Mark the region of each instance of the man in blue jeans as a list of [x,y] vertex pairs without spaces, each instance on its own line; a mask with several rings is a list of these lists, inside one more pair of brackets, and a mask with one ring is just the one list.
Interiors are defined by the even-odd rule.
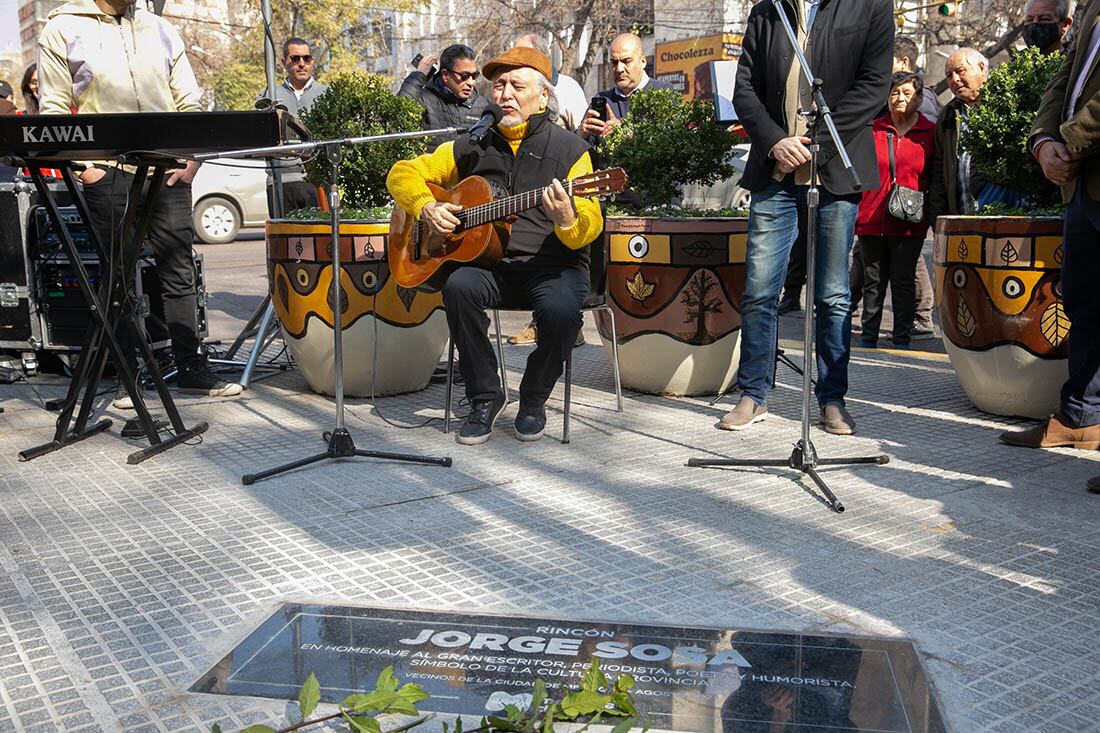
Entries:
[[[745,293],[742,305],[741,356],[737,382],[742,394],[739,404],[719,421],[722,429],[741,430],[765,419],[775,357],[778,300],[792,246],[798,234],[799,212],[804,213],[810,176],[807,123],[800,111],[813,107],[811,93],[780,22],[776,4],[761,1],[752,8],[744,37],[733,102],[753,145],[740,185],[752,192],[749,220]],[[888,93],[893,63],[894,25],[890,0],[782,0],[783,7],[815,73],[824,77],[822,92],[831,109],[838,130],[864,187],[880,185],[871,126]],[[850,296],[847,271],[860,193],[854,189],[834,146],[822,127],[819,137],[820,201],[817,226],[814,306],[816,310],[817,394],[824,429],[833,434],[853,434],[856,425],[845,408],[850,350]]]

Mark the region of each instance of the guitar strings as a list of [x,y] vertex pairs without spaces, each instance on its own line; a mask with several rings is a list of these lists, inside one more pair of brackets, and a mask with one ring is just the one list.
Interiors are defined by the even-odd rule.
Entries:
[[[536,207],[547,187],[512,195],[455,212],[455,216],[465,228],[469,228],[478,226],[507,217],[514,213]],[[570,196],[574,195],[575,184],[579,181],[589,185],[603,183],[610,178],[603,170],[579,179],[570,179],[566,181],[566,193]],[[418,236],[427,233],[427,223],[418,220],[417,225]]]

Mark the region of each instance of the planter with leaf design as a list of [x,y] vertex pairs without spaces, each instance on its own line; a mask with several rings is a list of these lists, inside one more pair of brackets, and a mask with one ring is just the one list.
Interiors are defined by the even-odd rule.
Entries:
[[[446,346],[448,332],[441,296],[402,288],[390,277],[386,254],[388,221],[344,221],[340,228],[344,381],[345,393],[351,396],[399,394],[425,388]],[[333,310],[329,222],[272,220],[266,226],[268,274],[271,298],[289,349],[311,388],[318,393],[334,395]]]
[[934,258],[937,303],[947,351],[959,381],[972,403],[983,411],[1000,415],[1044,418],[1058,407],[1060,387],[1067,377],[1067,337],[1069,325],[1061,300],[1059,279],[1062,259],[1062,219],[1055,217],[995,217],[955,216],[939,218],[935,231]]
[[[622,385],[640,392],[675,395],[715,394],[728,388],[735,379],[739,360],[740,310],[744,290],[746,218],[676,218],[614,217],[607,219],[608,261],[608,301],[615,314]],[[597,323],[606,348],[610,349],[610,320],[605,313],[598,313]]]

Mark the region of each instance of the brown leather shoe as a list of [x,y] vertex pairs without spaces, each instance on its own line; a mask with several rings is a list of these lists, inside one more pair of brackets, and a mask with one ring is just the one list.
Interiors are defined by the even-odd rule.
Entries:
[[1100,424],[1080,427],[1073,426],[1060,412],[1055,412],[1043,423],[1027,430],[1000,433],[1000,440],[1008,445],[1033,448],[1068,447],[1086,450],[1100,449]]
[[828,402],[821,406],[821,414],[820,421],[826,432],[836,435],[850,435],[855,433],[855,422],[844,406],[836,402]]
[[737,406],[722,417],[718,424],[719,429],[735,431],[745,430],[755,423],[763,421],[766,417],[768,412],[766,407],[758,404],[749,397],[742,396]]
[[1088,480],[1087,485],[1088,491],[1095,493],[1100,494],[1100,476],[1096,476]]

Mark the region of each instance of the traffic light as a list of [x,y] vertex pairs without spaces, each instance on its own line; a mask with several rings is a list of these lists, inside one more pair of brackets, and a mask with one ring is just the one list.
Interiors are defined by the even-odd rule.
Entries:
[[952,2],[934,2],[908,7],[903,7],[894,11],[894,15],[898,18],[898,25],[901,26],[905,22],[900,19],[906,14],[915,11],[927,9],[936,8],[939,15],[946,17],[951,17],[956,15],[958,11],[960,3],[965,0],[955,0]]

